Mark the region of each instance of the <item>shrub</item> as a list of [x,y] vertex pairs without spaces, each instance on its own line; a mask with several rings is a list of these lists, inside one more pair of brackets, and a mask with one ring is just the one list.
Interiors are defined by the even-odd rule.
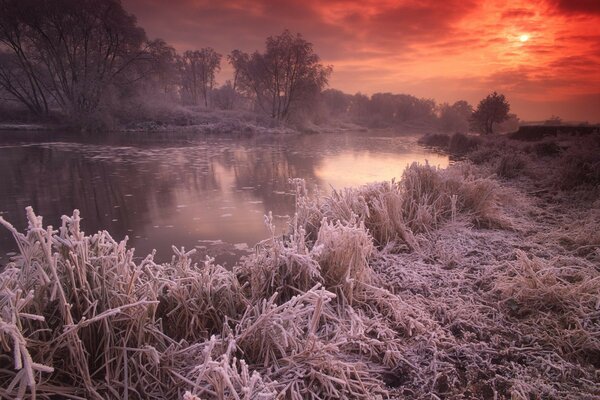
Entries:
[[475,150],[468,153],[467,158],[475,164],[480,165],[492,161],[499,157],[499,152],[497,148],[489,146],[481,147]]
[[563,154],[558,163],[559,167],[556,179],[558,186],[563,189],[572,189],[581,186],[595,186],[600,185],[600,153],[599,148],[593,145],[590,141],[588,147],[583,143],[571,148]]
[[481,139],[476,137],[467,135],[460,133],[455,133],[451,138],[449,144],[449,153],[460,156],[464,155],[476,149],[481,143]]
[[446,134],[428,134],[418,139],[418,143],[422,145],[432,147],[447,148],[449,144],[450,140],[450,136]]
[[552,141],[545,141],[543,142],[537,143],[533,145],[533,150],[535,154],[541,157],[554,157],[560,154],[563,150],[556,142]]
[[527,164],[526,160],[523,155],[517,154],[508,154],[503,156],[499,159],[498,164],[496,170],[497,175],[502,177],[511,179],[517,177],[525,168]]

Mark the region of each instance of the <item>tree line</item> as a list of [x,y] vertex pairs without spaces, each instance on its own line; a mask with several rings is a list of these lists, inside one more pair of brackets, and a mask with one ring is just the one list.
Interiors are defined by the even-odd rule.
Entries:
[[[43,117],[56,112],[72,122],[83,125],[98,113],[117,108],[128,102],[159,98],[181,105],[225,109],[245,109],[262,113],[278,121],[288,121],[302,117],[316,120],[327,118],[344,119],[371,127],[383,127],[414,123],[434,125],[445,131],[464,131],[474,129],[489,133],[506,119],[514,121],[516,117],[508,115],[509,107],[504,97],[495,93],[475,109],[465,101],[437,104],[433,99],[423,99],[405,94],[379,93],[369,96],[359,93],[352,95],[326,88],[333,68],[322,64],[312,45],[299,34],[293,34],[287,30],[279,35],[266,38],[265,50],[248,53],[236,49],[225,57],[210,47],[179,53],[163,39],[150,40],[133,15],[126,12],[119,0],[0,0],[0,99],[20,104],[32,115]],[[233,77],[217,87],[216,79],[224,61],[233,68]]]
[[84,118],[98,111],[110,98],[128,98],[140,91],[164,95],[185,105],[226,108],[240,106],[259,109],[275,119],[287,120],[292,112],[310,104],[313,97],[318,95],[327,84],[332,67],[322,65],[311,44],[300,35],[294,35],[288,31],[266,40],[266,51],[249,54],[239,50],[233,50],[227,59],[234,69],[234,79],[216,89],[216,74],[220,71],[223,56],[210,47],[178,53],[162,39],[149,40],[144,30],[138,25],[135,17],[124,10],[119,0],[0,0],[0,87],[3,91],[2,98],[20,103],[32,114],[42,116],[56,110],[75,120]]
[[408,94],[376,93],[370,96],[359,93],[353,95],[334,89],[326,89],[321,93],[319,107],[319,111],[324,119],[330,118],[343,119],[362,125],[379,128],[384,127],[412,126],[419,127],[434,127],[445,132],[463,132],[474,131],[486,134],[501,131],[509,131],[518,129],[519,120],[516,115],[510,113],[510,106],[504,95],[493,92],[485,98],[475,107],[464,100],[459,100],[452,104],[446,103],[437,104],[435,100],[427,98],[419,98]]

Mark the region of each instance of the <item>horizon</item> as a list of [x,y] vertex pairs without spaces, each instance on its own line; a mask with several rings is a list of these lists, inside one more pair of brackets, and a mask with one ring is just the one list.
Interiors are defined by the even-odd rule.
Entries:
[[[165,4],[156,0],[123,0],[124,9],[136,16],[150,38],[162,38],[180,52],[205,47],[212,47],[225,56],[235,49],[246,51],[263,50],[266,37],[280,34],[285,29],[301,34],[312,43],[323,64],[334,66],[328,87],[352,94],[360,92],[369,95],[380,92],[404,93],[423,98],[432,98],[439,103],[465,100],[474,105],[493,90],[505,94],[511,105],[511,111],[524,121],[542,121],[556,115],[567,121],[600,122],[600,21],[600,2],[588,1],[540,0],[529,2],[514,0],[508,2],[486,1],[480,4],[474,1],[427,2],[391,1],[377,6],[371,2],[341,0],[325,4],[315,1],[302,4],[296,1],[272,2],[267,1],[247,2],[242,0],[216,4],[202,1],[180,0]],[[231,78],[232,68],[224,62],[223,68],[217,77],[219,85]]]

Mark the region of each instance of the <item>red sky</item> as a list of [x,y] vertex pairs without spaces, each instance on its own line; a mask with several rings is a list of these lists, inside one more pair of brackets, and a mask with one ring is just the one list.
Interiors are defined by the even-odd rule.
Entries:
[[[226,56],[235,47],[245,51],[262,50],[266,36],[279,34],[285,28],[301,33],[312,43],[325,64],[335,67],[329,86],[351,93],[397,92],[432,98],[439,102],[465,99],[474,104],[492,90],[504,92],[518,116],[525,120],[545,119],[554,114],[566,120],[586,120],[600,123],[600,0],[494,0],[486,1],[464,0],[402,0],[398,1],[346,0],[236,0],[228,1],[206,0],[122,0],[126,9],[136,16],[151,38],[161,37],[181,51],[210,46]],[[225,65],[219,77],[220,84],[231,77],[231,70]]]

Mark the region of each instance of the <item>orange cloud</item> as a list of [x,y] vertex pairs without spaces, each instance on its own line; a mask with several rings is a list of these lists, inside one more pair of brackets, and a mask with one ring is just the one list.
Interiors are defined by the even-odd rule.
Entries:
[[[157,0],[124,0],[125,7],[136,15],[151,37],[161,37],[182,50],[210,46],[225,54],[236,48],[248,51],[263,48],[265,37],[279,33],[286,28],[301,33],[314,44],[323,61],[335,67],[330,86],[349,92],[402,92],[443,101],[467,100],[473,103],[492,90],[503,91],[513,104],[513,108],[523,119],[543,119],[554,113],[568,119],[600,121],[600,10],[600,0],[492,0],[488,1],[462,0],[406,0],[402,1],[346,0],[317,1],[237,0],[218,2],[206,0],[173,0],[167,3]],[[220,77],[221,81],[229,78],[230,70],[225,67]],[[528,36],[526,42],[519,39],[524,35]],[[591,101],[591,106],[581,106]]]

